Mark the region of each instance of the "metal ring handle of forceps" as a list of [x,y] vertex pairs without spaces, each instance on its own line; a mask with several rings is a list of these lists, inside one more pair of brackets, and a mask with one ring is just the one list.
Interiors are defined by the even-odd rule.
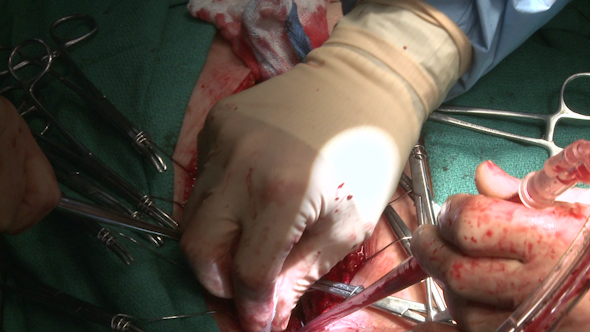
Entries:
[[[577,73],[567,78],[561,86],[559,101],[559,106],[556,112],[549,114],[540,114],[488,109],[448,106],[442,106],[439,110],[432,113],[429,118],[431,120],[464,128],[487,134],[533,145],[545,148],[549,153],[551,157],[561,152],[562,148],[556,145],[554,141],[555,128],[557,123],[563,118],[583,120],[590,121],[590,117],[573,111],[572,109],[568,107],[564,97],[566,87],[572,81],[578,78],[585,77],[590,77],[590,73]],[[545,133],[543,138],[534,138],[506,132],[490,128],[454,118],[441,112],[454,114],[481,115],[487,115],[508,117],[543,121],[546,125]]]
[[[53,40],[58,44],[58,50],[52,50],[44,41],[43,43],[47,50],[47,55],[44,56],[39,60],[47,62],[49,54],[54,58],[61,56],[69,56],[66,49],[94,36],[98,30],[98,23],[90,16],[82,14],[77,14],[58,19],[51,27],[50,34]],[[54,30],[62,24],[72,20],[77,20],[78,18],[90,23],[90,31],[76,38],[68,39],[60,37]],[[18,70],[26,66],[30,63],[27,59],[16,64],[10,65],[8,66],[14,71]],[[0,45],[0,50],[13,50],[19,47],[22,48],[22,43],[16,47],[12,48]],[[6,73],[10,73],[10,69],[5,72],[0,72],[0,77]],[[11,58],[14,57],[11,53]]]
[[[62,126],[58,123],[36,98],[33,92],[36,83],[44,76],[49,73],[54,56],[49,46],[43,41],[39,39],[30,39],[18,45],[12,52],[8,62],[10,74],[20,83],[25,91],[27,99],[30,99],[35,107],[32,111],[40,112],[47,122],[58,129],[76,151],[80,155],[85,156],[91,153],[80,143]],[[47,54],[43,59],[47,59],[46,65],[40,73],[30,79],[24,79],[18,76],[16,72],[16,66],[22,63],[15,64],[16,54],[23,48],[33,43],[38,43],[44,47]],[[156,205],[150,197],[141,193],[134,188],[130,188],[124,187],[128,194],[137,200],[138,208],[147,213],[151,216],[173,228],[178,227],[178,224],[161,209]]]
[[[49,72],[54,56],[51,49],[45,42],[40,39],[29,39],[16,46],[12,51],[8,59],[8,71],[15,80],[20,83],[28,96],[32,98],[35,103],[40,104],[32,92],[35,85],[39,81]],[[44,48],[47,54],[46,56],[42,57],[42,62],[45,62],[45,67],[37,74],[28,79],[21,78],[16,71],[30,62],[24,61],[14,64],[14,60],[16,59],[17,55],[21,49],[33,43],[38,43]],[[26,64],[22,64],[26,62]]]
[[[98,25],[95,19],[89,15],[81,14],[77,14],[61,18],[54,22],[50,29],[50,34],[52,38],[58,46],[54,56],[62,58],[82,81],[83,87],[89,90],[92,98],[97,99],[93,105],[100,115],[131,140],[134,148],[140,153],[147,157],[154,168],[160,173],[168,169],[162,157],[156,152],[150,135],[145,131],[140,130],[120,112],[86,76],[69,55],[68,48],[95,35],[98,30]],[[89,32],[79,37],[71,39],[61,37],[56,31],[61,25],[74,21],[81,21],[87,23],[90,28]]]
[[148,223],[144,221],[133,218],[127,215],[111,211],[83,202],[67,198],[62,198],[59,202],[56,208],[61,211],[78,216],[88,218],[97,222],[115,226],[123,227],[151,234],[165,237],[179,241],[182,234],[179,230],[174,230]]
[[[98,29],[98,24],[95,19],[91,16],[83,14],[75,14],[69,16],[63,17],[55,21],[50,28],[50,34],[52,38],[57,44],[58,48],[55,55],[59,56],[67,54],[67,48],[75,45],[87,39],[93,37],[97,33]],[[64,38],[59,35],[55,30],[61,25],[72,21],[82,21],[88,24],[90,31],[76,38]]]
[[[42,39],[29,39],[18,45],[13,50],[8,61],[8,71],[12,76],[23,88],[25,95],[25,102],[30,102],[29,108],[25,112],[39,112],[44,119],[52,126],[56,127],[59,131],[67,140],[76,151],[78,153],[85,155],[90,153],[83,145],[72,136],[70,132],[65,129],[45,108],[37,98],[34,93],[35,85],[46,75],[50,72],[54,57],[50,47]],[[22,78],[17,74],[17,70],[24,67],[20,66],[23,62],[32,63],[27,60],[15,64],[15,60],[21,49],[33,43],[40,44],[48,54],[42,58],[41,64],[45,64],[41,72],[28,79]],[[44,130],[48,129],[47,125]]]
[[[45,75],[49,73],[54,57],[50,47],[42,39],[29,39],[18,45],[12,51],[8,60],[8,72],[21,86],[25,94],[25,105],[29,102],[33,102],[27,108],[21,111],[19,107],[19,112],[21,116],[25,116],[30,113],[38,111],[46,121],[46,127],[41,131],[40,135],[44,135],[52,125],[56,126],[60,132],[69,139],[76,140],[66,131],[63,128],[45,109],[35,95],[33,91],[36,85]],[[28,79],[22,78],[17,74],[17,70],[21,69],[32,62],[26,60],[22,61],[17,64],[14,63],[18,53],[25,47],[34,43],[37,43],[43,47],[47,54],[43,56],[40,63],[45,65],[39,73]],[[76,149],[80,149],[79,145],[75,144]],[[16,88],[16,85],[6,88]],[[8,90],[3,88],[3,91]]]

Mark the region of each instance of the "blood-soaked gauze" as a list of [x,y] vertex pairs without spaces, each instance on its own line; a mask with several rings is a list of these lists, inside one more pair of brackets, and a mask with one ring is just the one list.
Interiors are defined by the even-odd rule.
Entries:
[[[468,39],[452,21],[432,7],[420,1],[376,0],[360,3],[338,23],[331,36],[322,47],[314,50],[308,55],[305,64],[298,64],[294,69],[224,101],[230,105],[233,98],[240,98],[237,112],[282,130],[308,144],[333,165],[343,178],[351,179],[347,184],[354,192],[362,194],[370,190],[382,191],[364,196],[378,201],[363,202],[361,197],[357,203],[364,217],[377,218],[388,200],[413,145],[417,142],[422,125],[431,111],[440,105],[449,90],[470,65],[471,49]],[[377,189],[366,182],[374,180],[380,182],[383,189]],[[364,173],[362,178],[354,173]],[[367,173],[374,177],[367,180]]]

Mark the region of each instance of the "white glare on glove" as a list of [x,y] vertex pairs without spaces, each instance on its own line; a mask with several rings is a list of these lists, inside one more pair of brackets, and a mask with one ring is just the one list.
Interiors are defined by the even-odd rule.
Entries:
[[[466,67],[470,50],[464,37],[457,28],[433,9],[422,4],[397,1],[395,7],[367,3],[359,6],[351,13],[356,19],[344,18],[325,45],[310,53],[305,64],[298,65],[291,71],[219,102],[212,110],[199,137],[198,156],[200,175],[184,213],[182,247],[200,282],[215,296],[234,299],[242,327],[248,331],[281,330],[286,327],[292,309],[303,292],[347,254],[370,236],[395,187],[411,148],[417,140],[422,123]],[[410,37],[386,39],[372,29],[393,28],[391,21],[413,31]],[[384,19],[388,24],[374,26],[365,24],[362,13],[365,8],[374,20]],[[435,70],[413,55],[415,45],[423,59],[435,59]]]

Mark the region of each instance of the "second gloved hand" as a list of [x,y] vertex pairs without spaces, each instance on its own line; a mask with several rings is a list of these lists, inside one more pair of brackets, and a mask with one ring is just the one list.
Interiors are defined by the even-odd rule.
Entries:
[[[590,214],[590,191],[574,188],[561,195],[553,206],[540,210],[530,209],[521,204],[506,199],[515,196],[521,181],[508,175],[490,161],[481,164],[476,171],[476,184],[480,195],[458,194],[447,199],[438,218],[438,226],[422,226],[415,231],[412,241],[412,251],[423,269],[439,281],[445,292],[445,297],[451,314],[462,332],[491,332],[496,330],[544,279],[566,250]],[[590,294],[586,294],[563,320],[556,331],[565,332],[587,331],[590,321]]]
[[[310,53],[306,61],[288,72],[219,102],[212,110],[199,137],[198,158],[199,177],[184,213],[183,222],[185,229],[181,245],[200,282],[215,296],[234,299],[242,327],[248,331],[281,330],[286,327],[291,312],[300,296],[319,278],[347,254],[370,236],[395,187],[410,151],[418,139],[422,123],[465,69],[469,60],[469,46],[458,28],[435,10],[415,2],[396,2],[394,6],[367,3],[360,5],[350,14],[353,19],[342,19],[326,44]],[[395,36],[391,40],[375,31],[388,30]],[[395,31],[409,31],[399,35]]]

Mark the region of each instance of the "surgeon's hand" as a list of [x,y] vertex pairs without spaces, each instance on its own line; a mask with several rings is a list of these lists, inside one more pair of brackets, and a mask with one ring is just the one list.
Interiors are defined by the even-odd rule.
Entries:
[[59,188],[52,169],[48,161],[33,138],[28,126],[9,101],[0,96],[0,232],[17,233],[31,226],[42,218],[54,208],[61,196],[61,192]]
[[[272,320],[276,306],[277,328],[282,328],[297,300],[309,286],[358,245],[371,235],[383,205],[390,193],[388,185],[393,182],[390,169],[384,174],[382,169],[363,170],[354,160],[347,160],[355,170],[349,174],[341,174],[331,160],[292,135],[234,112],[226,101],[214,108],[199,140],[200,176],[185,212],[186,230],[182,240],[182,246],[200,281],[215,295],[222,297],[234,297],[242,325],[252,331],[261,330]],[[368,153],[352,155],[371,164],[395,167],[391,162],[384,162],[385,149],[377,149]],[[379,182],[372,178],[374,171],[382,174],[386,180]],[[364,211],[360,210],[358,196],[362,196],[366,202]],[[364,182],[367,186],[354,188],[350,187],[353,182],[357,184]]]
[[[590,190],[571,189],[557,199],[562,201],[549,208],[538,210],[528,209],[521,204],[504,200],[516,194],[520,180],[509,176],[490,160],[481,164],[476,171],[476,184],[480,195],[469,195],[461,194],[450,197],[445,203],[438,218],[439,226],[422,226],[413,234],[412,249],[421,266],[442,285],[450,312],[462,331],[495,331],[522,302],[531,294],[560,258],[579,231],[590,214]],[[562,322],[558,331],[586,331],[590,323],[590,296],[586,295]]]
[[[391,7],[366,3],[358,6],[348,19],[341,20],[328,41],[309,55],[305,62],[288,72],[219,102],[211,111],[198,140],[198,166],[200,175],[183,215],[184,234],[181,245],[200,282],[215,296],[234,299],[242,326],[248,331],[283,330],[298,299],[310,286],[348,253],[369,237],[394,190],[410,151],[418,139],[422,123],[468,66],[470,47],[460,30],[441,13],[412,1],[405,7]],[[413,35],[394,34],[391,41],[372,30],[409,29]],[[385,16],[383,24],[371,25]]]

